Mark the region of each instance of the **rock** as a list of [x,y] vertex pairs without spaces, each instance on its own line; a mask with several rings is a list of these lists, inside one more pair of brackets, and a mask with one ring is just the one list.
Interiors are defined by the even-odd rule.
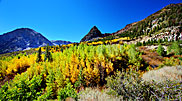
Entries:
[[87,35],[82,38],[80,42],[88,41],[94,38],[101,37],[103,36],[99,29],[98,29],[95,25],[89,32]]

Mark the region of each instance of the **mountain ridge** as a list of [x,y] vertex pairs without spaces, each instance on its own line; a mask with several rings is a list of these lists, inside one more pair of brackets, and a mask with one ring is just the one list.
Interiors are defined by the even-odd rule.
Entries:
[[142,20],[128,24],[123,28],[116,32],[112,33],[113,34],[119,34],[120,31],[121,33],[127,30],[128,29],[132,28],[130,27],[140,22],[144,21],[148,18],[152,16],[156,16],[157,14],[161,13],[162,10],[172,7],[178,6],[182,6],[182,3],[179,3],[175,4],[170,4],[164,7],[160,10],[150,15]]
[[164,7],[158,11],[150,15],[142,20],[128,24],[124,27],[116,32],[110,33],[106,36],[101,36],[97,38],[96,37],[89,40],[90,41],[100,41],[116,39],[120,37],[130,37],[131,39],[136,38],[137,38],[143,35],[146,36],[152,36],[150,35],[155,34],[159,31],[168,31],[165,29],[169,29],[172,30],[172,27],[175,26],[181,26],[178,28],[182,27],[182,3],[178,3],[176,4],[170,4]]
[[[53,43],[55,42],[52,42],[45,37],[40,33],[39,33],[32,29],[28,28],[19,28],[17,29],[16,29],[10,32],[5,33],[1,35],[0,36],[0,45],[1,49],[0,50],[0,54],[12,52],[17,51],[28,50],[28,49],[40,47],[45,46],[48,44],[51,46],[56,44]],[[67,44],[72,42],[64,42],[64,40],[62,44]],[[59,44],[61,44],[61,41],[59,41]]]

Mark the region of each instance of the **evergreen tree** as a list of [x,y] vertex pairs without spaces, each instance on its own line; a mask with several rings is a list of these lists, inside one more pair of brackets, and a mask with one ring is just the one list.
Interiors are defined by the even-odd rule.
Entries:
[[158,39],[158,43],[162,43],[162,39]]
[[158,40],[154,39],[154,43],[157,43],[157,41]]
[[147,45],[146,44],[145,40],[144,42],[143,40],[143,46]]
[[53,61],[53,59],[51,53],[49,52],[50,48],[49,50],[49,45],[47,45],[46,50],[45,57],[44,61],[48,60],[49,62]]
[[151,43],[150,38],[147,42],[147,45],[151,45]]
[[142,46],[142,43],[141,42],[137,42],[136,46]]
[[158,24],[156,27],[155,33],[156,32],[160,29]]
[[149,32],[148,36],[151,37],[151,32]]
[[163,27],[161,28],[165,28],[165,24],[163,22],[161,26]]
[[41,50],[41,46],[38,51],[37,57],[36,61],[37,63],[42,61],[42,59],[41,52],[42,54]]
[[166,38],[165,37],[164,42],[168,42],[168,38]]

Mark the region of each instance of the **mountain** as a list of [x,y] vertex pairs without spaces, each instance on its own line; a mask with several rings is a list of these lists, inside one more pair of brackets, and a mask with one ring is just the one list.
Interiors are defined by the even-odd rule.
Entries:
[[[129,37],[132,39],[136,39],[144,36],[148,36],[150,37],[153,35],[168,33],[171,33],[167,35],[178,33],[181,33],[182,29],[182,3],[177,3],[179,4],[172,4],[168,5],[155,13],[140,21],[129,24],[128,24],[123,28],[119,30],[116,32],[111,33],[106,35],[107,36],[101,36],[101,34],[93,35],[92,37],[92,30],[80,41],[89,41],[87,40],[96,41],[101,41],[115,39],[122,37]],[[93,37],[101,37],[98,39],[93,40]]]
[[21,29],[17,29],[11,32],[6,33],[2,35],[0,35],[0,54],[5,53],[17,51],[30,49],[31,48],[36,48],[38,47],[48,45],[46,44],[53,45],[51,41],[50,41],[42,35],[39,33],[31,29],[27,28],[19,28]]
[[99,29],[95,26],[92,28],[91,29],[88,33],[88,34],[83,37],[80,42],[87,41],[89,41],[94,38],[102,37],[102,34]]
[[56,46],[57,45],[65,45],[73,43],[69,41],[57,40],[51,40],[52,44]]
[[[147,34],[152,34],[156,32],[160,29],[174,26],[181,26],[182,22],[182,3],[177,3],[179,4],[172,4],[168,5],[155,13],[140,21],[129,24],[125,26],[125,27],[118,31],[114,33],[111,33],[115,35],[122,34],[137,34],[139,35],[135,35],[133,36],[138,36],[146,34],[149,35]],[[134,33],[131,32],[136,32]],[[130,32],[132,33],[129,33]]]

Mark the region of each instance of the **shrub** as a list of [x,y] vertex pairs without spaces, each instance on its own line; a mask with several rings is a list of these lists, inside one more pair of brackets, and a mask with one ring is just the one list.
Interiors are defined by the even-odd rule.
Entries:
[[167,49],[169,55],[170,52],[174,52],[175,55],[181,55],[182,53],[180,45],[180,43],[176,41],[174,42],[173,42],[171,46],[168,46],[168,51]]
[[163,65],[168,66],[172,66],[181,65],[182,64],[180,60],[179,62],[179,60],[174,58],[175,57],[170,57],[172,58],[166,58],[164,62],[163,60]]
[[165,56],[165,52],[163,46],[160,44],[157,49],[157,53],[161,56]]
[[180,81],[178,82],[182,81],[182,69],[178,69],[182,67],[182,66],[165,66],[161,68],[156,70],[152,70],[144,73],[142,77],[143,79],[144,80],[146,81],[150,81],[154,80],[156,82],[162,82],[167,80],[176,81]]
[[178,42],[176,40],[172,45],[172,50],[174,51],[175,55],[180,55],[182,52],[181,53],[181,48]]
[[115,76],[108,77],[107,80],[107,88],[108,86],[111,90],[108,93],[112,94],[113,92],[119,94],[117,95],[123,96],[124,100],[147,100],[145,101],[152,100],[180,100],[182,95],[181,90],[182,82],[173,82],[168,80],[164,82],[159,83],[153,82],[155,81],[149,82],[144,81],[140,78],[138,73],[132,70],[128,70],[130,71],[122,72],[118,71]]

